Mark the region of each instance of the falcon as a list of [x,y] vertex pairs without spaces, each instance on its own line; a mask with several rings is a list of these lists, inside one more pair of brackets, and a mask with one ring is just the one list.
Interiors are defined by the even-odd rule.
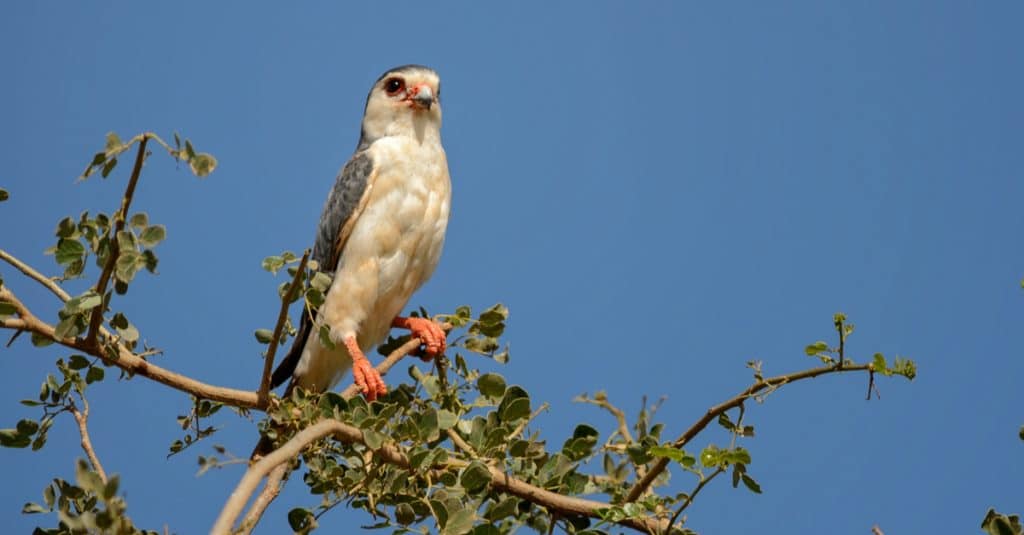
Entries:
[[[290,389],[296,386],[319,392],[332,388],[351,367],[354,379],[366,398],[372,401],[386,392],[386,386],[363,352],[377,346],[393,327],[408,329],[423,342],[421,354],[426,359],[443,353],[446,347],[445,332],[431,319],[398,316],[414,292],[433,275],[442,251],[450,209],[450,179],[441,137],[440,77],[431,68],[411,64],[389,70],[374,82],[366,101],[359,143],[352,157],[341,169],[322,211],[311,258],[318,262],[321,271],[333,274],[333,280],[315,317],[305,310],[292,348],[271,377],[275,388],[291,378]],[[318,333],[324,325],[328,334],[325,341]]]

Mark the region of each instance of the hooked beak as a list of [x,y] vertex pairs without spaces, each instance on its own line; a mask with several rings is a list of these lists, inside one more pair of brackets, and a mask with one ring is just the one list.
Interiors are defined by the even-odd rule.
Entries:
[[413,88],[410,93],[409,98],[415,107],[428,110],[430,109],[434,101],[434,96],[432,90],[428,84],[422,84]]

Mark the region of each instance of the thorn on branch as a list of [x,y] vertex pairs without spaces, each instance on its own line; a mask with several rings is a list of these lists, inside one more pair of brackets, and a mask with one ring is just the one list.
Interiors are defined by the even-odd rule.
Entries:
[[873,368],[869,368],[869,378],[867,395],[866,400],[870,401],[872,396],[872,392],[874,392],[876,399],[880,399],[880,393],[877,386],[875,382],[875,372]]

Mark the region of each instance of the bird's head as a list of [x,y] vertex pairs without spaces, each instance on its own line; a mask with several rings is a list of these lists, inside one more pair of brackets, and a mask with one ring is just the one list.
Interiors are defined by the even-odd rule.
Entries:
[[427,140],[439,140],[441,121],[440,90],[440,79],[436,72],[427,67],[416,65],[408,65],[389,70],[377,79],[369,93],[363,117],[361,146],[366,146],[378,139],[389,136],[410,136],[422,143]]

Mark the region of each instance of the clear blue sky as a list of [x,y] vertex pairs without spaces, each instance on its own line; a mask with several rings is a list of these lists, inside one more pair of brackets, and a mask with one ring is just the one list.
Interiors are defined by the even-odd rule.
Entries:
[[[73,183],[106,133],[181,132],[221,161],[214,175],[202,182],[161,156],[150,160],[134,204],[168,227],[158,278],[143,275],[119,304],[164,355],[159,364],[213,383],[253,389],[262,365],[252,330],[273,325],[278,282],[259,268],[263,256],[309,246],[327,189],[356,144],[365,94],[375,77],[391,66],[415,62],[435,67],[443,77],[444,137],[455,186],[446,253],[434,278],[411,301],[436,312],[503,301],[511,307],[512,362],[499,371],[553,407],[538,425],[555,445],[581,420],[610,429],[605,414],[570,402],[578,393],[606,389],[612,400],[633,411],[643,396],[668,396],[659,415],[672,436],[751,380],[744,362],[761,358],[770,374],[811,367],[803,345],[831,337],[831,313],[845,311],[858,328],[848,348],[858,361],[877,351],[918,360],[917,381],[883,380],[880,400],[866,402],[863,377],[828,377],[788,387],[747,412],[759,435],[747,443],[764,495],[733,489],[724,481],[707,488],[690,514],[690,526],[703,533],[867,533],[876,522],[888,533],[974,533],[987,507],[1024,513],[1024,445],[1015,437],[1024,417],[1020,340],[1024,318],[1023,180],[1024,10],[1018,2],[746,2],[727,8],[690,3],[463,3],[453,10],[438,2],[275,5],[240,3],[17,3],[7,6],[0,22],[0,185],[12,195],[0,208],[0,247],[56,274],[52,258],[41,255],[59,218],[85,208],[114,211],[126,177]],[[141,379],[91,389],[93,438],[108,471],[121,473],[132,516],[144,528],[205,533],[243,470],[237,466],[196,478],[195,451],[165,461],[168,443],[181,435],[174,418],[188,409],[188,397]],[[39,518],[19,514],[56,472],[71,479],[79,450],[71,419],[63,418],[44,451],[0,450],[0,517],[11,532],[27,533]],[[36,414],[16,402],[34,395],[57,354],[20,342],[0,352],[0,428]],[[316,504],[296,478],[271,511],[260,533],[281,533],[290,507]],[[245,455],[257,435],[252,423],[224,415],[216,442]],[[348,532],[371,519],[340,510],[323,518],[324,532]],[[6,282],[50,315],[53,301],[0,266]]]

